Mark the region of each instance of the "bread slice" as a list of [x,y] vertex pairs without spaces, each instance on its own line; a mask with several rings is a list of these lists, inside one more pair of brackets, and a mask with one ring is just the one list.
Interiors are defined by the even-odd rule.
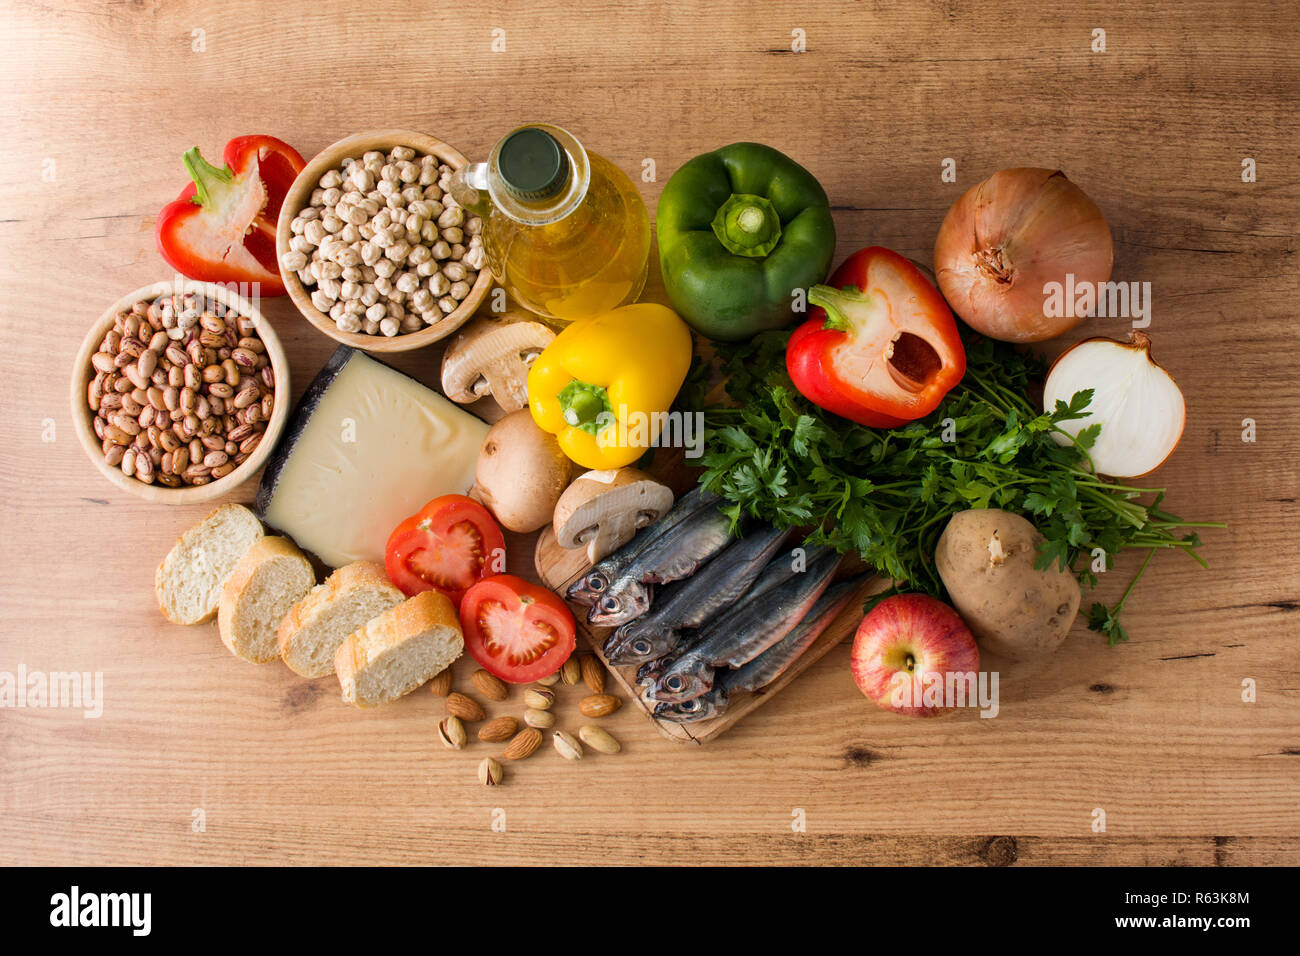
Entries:
[[288,610],[315,585],[315,573],[310,563],[293,543],[284,537],[266,536],[257,541],[243,556],[223,586],[219,606],[218,623],[221,640],[237,657],[256,663],[267,663],[279,657],[276,635],[278,627]]
[[360,707],[376,706],[411,692],[453,663],[463,651],[463,639],[456,609],[443,593],[432,590],[422,592],[380,615],[346,638],[335,655],[335,667],[344,700]]
[[296,673],[306,678],[319,678],[335,673],[334,654],[347,636],[404,600],[404,594],[390,583],[382,564],[362,561],[340,567],[293,606],[281,622],[276,636],[280,654],[285,664]]
[[159,606],[165,616],[174,623],[188,625],[209,621],[217,612],[222,587],[240,559],[254,543],[264,536],[263,526],[250,510],[239,504],[229,503],[217,508],[201,521],[184,532],[156,570],[155,589]]

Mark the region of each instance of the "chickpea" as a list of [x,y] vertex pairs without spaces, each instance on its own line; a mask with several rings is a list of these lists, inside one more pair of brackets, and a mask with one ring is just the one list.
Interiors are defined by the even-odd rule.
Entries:
[[[419,155],[411,147],[397,146],[386,153],[372,149],[321,175],[306,206],[291,219],[288,249],[280,257],[281,268],[295,273],[309,293],[313,306],[330,315],[341,331],[390,336],[416,331],[441,319],[468,298],[487,259],[481,241],[482,217],[470,216],[447,193],[453,170],[432,155]],[[156,317],[155,334],[145,328],[141,341],[159,339],[162,348],[169,341],[186,339],[198,319],[161,313]],[[157,375],[159,386],[176,377],[178,385],[185,384],[180,369],[171,366]],[[202,396],[216,401],[204,410],[219,418],[229,405],[218,395]],[[206,351],[221,360],[232,352],[214,341]],[[138,367],[118,373],[131,391],[130,371],[143,380]],[[170,478],[159,462],[153,462],[157,474]]]

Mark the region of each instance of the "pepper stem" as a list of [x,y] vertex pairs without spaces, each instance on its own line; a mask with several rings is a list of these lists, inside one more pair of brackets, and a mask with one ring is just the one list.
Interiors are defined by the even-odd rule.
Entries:
[[852,326],[846,310],[855,305],[867,304],[870,300],[869,295],[851,286],[839,289],[824,285],[814,285],[808,291],[807,300],[810,305],[819,306],[825,310],[827,317],[824,325],[824,329],[847,332]]
[[184,153],[183,162],[196,187],[196,194],[192,201],[199,205],[208,206],[212,202],[211,189],[219,184],[223,185],[233,182],[234,175],[229,166],[222,168],[215,167],[203,158],[197,146]]
[[781,236],[781,225],[780,218],[771,202],[766,197],[750,194],[733,194],[718,210],[711,226],[720,243],[733,254],[753,258],[759,258],[768,255],[779,243]]
[[557,394],[564,420],[569,426],[578,428],[594,436],[613,419],[612,407],[605,388],[594,384],[579,381],[574,379]]

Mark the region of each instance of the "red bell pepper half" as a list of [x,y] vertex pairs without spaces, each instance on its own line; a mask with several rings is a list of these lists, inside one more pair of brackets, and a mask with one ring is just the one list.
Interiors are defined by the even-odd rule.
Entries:
[[225,144],[223,169],[207,163],[196,146],[184,155],[184,164],[193,181],[183,190],[178,199],[163,208],[156,221],[156,235],[159,252],[174,269],[195,280],[217,282],[258,282],[261,296],[280,296],[286,291],[279,274],[276,252],[276,225],[282,203],[292,182],[306,164],[301,155],[286,143],[268,135],[239,136]]
[[871,246],[852,255],[832,274],[827,285],[816,285],[809,290],[810,318],[793,333],[786,351],[787,368],[795,386],[812,403],[864,426],[886,428],[901,425],[933,412],[947,392],[961,380],[967,363],[955,319],[942,296],[913,263],[889,249]]

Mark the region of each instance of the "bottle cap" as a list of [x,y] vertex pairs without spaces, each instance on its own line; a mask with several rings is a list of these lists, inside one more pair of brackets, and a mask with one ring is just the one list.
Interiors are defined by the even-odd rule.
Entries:
[[567,154],[556,139],[545,130],[534,127],[526,127],[509,134],[502,143],[498,152],[497,165],[507,191],[516,198],[528,201],[544,200],[560,192],[569,176],[569,162]]

